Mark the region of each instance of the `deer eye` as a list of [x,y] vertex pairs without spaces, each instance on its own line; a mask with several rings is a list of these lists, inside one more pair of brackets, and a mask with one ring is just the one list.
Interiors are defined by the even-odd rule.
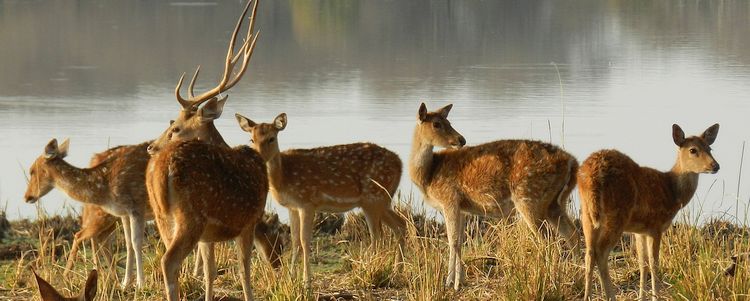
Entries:
[[693,148],[692,148],[690,149],[689,150],[690,154],[695,154],[697,153],[697,149]]
[[274,137],[270,137],[272,138],[268,139],[268,143],[272,143],[275,142],[275,138]]
[[173,133],[178,133],[180,132],[180,128],[176,127],[175,126],[172,130]]
[[440,129],[442,126],[442,124],[438,122],[433,122],[433,127],[437,129]]

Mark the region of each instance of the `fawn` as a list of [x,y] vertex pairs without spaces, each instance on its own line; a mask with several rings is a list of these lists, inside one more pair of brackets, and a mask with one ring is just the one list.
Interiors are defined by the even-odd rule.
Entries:
[[[548,143],[526,140],[501,140],[464,148],[466,141],[452,126],[447,117],[453,105],[448,105],[434,112],[428,112],[423,102],[419,108],[409,164],[409,173],[413,182],[420,189],[428,203],[440,210],[444,216],[449,243],[449,266],[446,285],[458,290],[464,277],[460,250],[464,239],[465,220],[461,214],[468,213],[507,218],[516,210],[533,230],[539,230],[545,221],[563,236],[571,248],[577,251],[578,235],[566,211],[569,196],[575,185],[578,163],[574,157],[557,147]],[[433,152],[434,146],[450,148],[439,152]]]
[[651,296],[653,300],[658,300],[659,249],[663,232],[667,230],[678,211],[687,205],[696,191],[700,173],[716,173],[719,169],[719,165],[711,154],[711,146],[717,137],[719,125],[715,124],[704,131],[702,135],[685,138],[684,131],[675,123],[672,128],[672,138],[678,149],[676,162],[670,171],[662,172],[646,167],[641,167],[628,156],[616,150],[601,150],[590,155],[583,163],[578,173],[579,192],[581,199],[581,218],[586,246],[585,262],[586,266],[584,299],[590,299],[594,264],[598,266],[602,286],[608,299],[615,300],[615,292],[610,276],[607,262],[609,253],[625,231],[635,234],[640,271],[640,283],[639,298],[643,300],[648,299],[645,291],[647,266],[651,268]]
[[371,143],[357,143],[322,147],[311,149],[294,149],[281,152],[278,141],[278,133],[286,128],[287,122],[286,113],[281,113],[270,123],[258,124],[239,114],[235,115],[242,129],[250,133],[252,146],[264,158],[268,170],[271,193],[278,203],[289,209],[293,248],[292,262],[295,263],[301,245],[303,256],[303,276],[307,287],[311,279],[309,261],[314,216],[317,211],[332,212],[344,212],[358,207],[362,208],[370,231],[373,245],[381,237],[381,221],[391,228],[397,236],[403,250],[406,221],[391,208],[392,197],[399,185],[402,168],[401,161],[395,153]]
[[57,290],[46,281],[34,272],[33,273],[36,280],[42,301],[93,301],[97,292],[97,281],[98,277],[97,270],[91,270],[86,281],[84,289],[79,296],[70,298],[63,297]]

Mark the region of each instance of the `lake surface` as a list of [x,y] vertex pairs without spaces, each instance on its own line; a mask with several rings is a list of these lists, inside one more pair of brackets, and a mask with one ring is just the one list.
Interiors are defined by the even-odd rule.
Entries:
[[[396,151],[406,163],[419,102],[425,101],[431,109],[453,102],[450,119],[471,145],[504,138],[531,138],[561,144],[582,162],[594,150],[617,147],[640,163],[666,171],[674,164],[676,149],[671,138],[671,125],[678,122],[689,135],[698,134],[715,122],[722,124],[713,152],[722,169],[717,175],[701,175],[701,184],[689,209],[704,219],[716,215],[748,222],[746,210],[750,195],[750,162],[740,170],[743,143],[750,138],[750,1],[317,1],[262,1],[256,26],[262,32],[247,74],[233,90],[217,126],[230,145],[248,143],[248,136],[239,129],[232,115],[237,111],[257,121],[270,122],[280,111],[289,114],[289,124],[280,137],[281,148],[301,148],[369,140]],[[11,218],[35,217],[37,208],[22,201],[25,185],[24,172],[52,137],[71,139],[69,161],[78,166],[86,165],[91,155],[110,146],[138,143],[158,136],[180,109],[172,93],[180,74],[203,66],[196,90],[211,89],[220,75],[227,41],[243,4],[239,1],[204,2],[0,0],[0,197]],[[49,213],[63,212],[64,204],[79,205],[55,190],[40,202]],[[421,207],[421,195],[404,174],[401,187],[403,194],[414,194]],[[750,159],[750,145],[744,154]]]

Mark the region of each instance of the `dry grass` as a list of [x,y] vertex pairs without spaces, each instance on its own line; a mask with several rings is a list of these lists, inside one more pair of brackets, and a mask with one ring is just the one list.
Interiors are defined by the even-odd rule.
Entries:
[[[447,268],[447,245],[442,224],[425,216],[424,212],[413,213],[402,208],[417,208],[408,201],[399,210],[410,222],[403,262],[396,264],[397,244],[388,230],[388,240],[374,249],[369,247],[369,236],[361,214],[348,214],[345,223],[335,216],[326,218],[315,240],[313,262],[314,274],[313,291],[305,292],[298,276],[292,276],[288,264],[277,272],[258,259],[253,259],[253,288],[258,300],[569,300],[582,298],[583,269],[581,257],[575,258],[562,248],[559,241],[537,237],[522,223],[471,218],[463,254],[467,274],[465,287],[457,292],[443,286]],[[750,274],[748,260],[740,261],[734,277],[726,276],[723,271],[731,264],[731,255],[750,252],[749,232],[747,228],[720,221],[712,221],[701,227],[679,224],[667,232],[661,252],[665,298],[677,300],[750,300]],[[35,251],[22,252],[17,259],[2,261],[0,268],[0,300],[37,300],[36,285],[32,279],[30,269],[34,269],[64,293],[75,294],[84,283],[87,270],[93,266],[90,256],[78,265],[71,277],[61,278],[69,246],[69,234],[59,228],[69,224],[56,218],[44,218],[35,223],[14,222],[12,227],[26,226],[26,230],[13,230],[8,236],[16,242],[26,239]],[[100,267],[99,300],[163,300],[163,290],[158,268],[163,247],[155,235],[149,235],[146,260],[147,282],[145,289],[121,291],[117,285],[122,272],[124,254],[122,245],[114,245],[116,264]],[[626,236],[621,252],[613,252],[611,259],[612,274],[619,291],[618,298],[633,299],[637,296],[638,271],[636,255]],[[215,285],[218,297],[238,297],[242,296],[234,249],[228,244],[222,244],[217,252],[219,275]],[[192,256],[183,265],[180,290],[188,301],[202,298],[202,281],[191,276]],[[595,284],[595,296],[601,296],[601,289]],[[289,254],[285,254],[284,262],[290,262]]]

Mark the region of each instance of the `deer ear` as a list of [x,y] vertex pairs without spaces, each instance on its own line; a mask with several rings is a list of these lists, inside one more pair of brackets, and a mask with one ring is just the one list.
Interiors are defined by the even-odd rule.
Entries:
[[59,145],[58,152],[59,150],[59,155],[61,158],[65,158],[67,155],[69,147],[69,138],[67,138]]
[[84,301],[93,301],[96,295],[97,291],[97,287],[98,273],[96,269],[92,269],[94,270],[91,270],[88,276],[85,286],[83,294],[83,297]]
[[223,107],[229,95],[226,95],[220,99],[218,99],[215,97],[207,101],[205,105],[198,110],[198,113],[200,117],[200,121],[204,123],[214,121],[212,120],[218,119],[221,115],[223,111]]
[[60,300],[64,300],[62,296],[46,281],[39,276],[32,270],[38,285],[38,289],[40,294],[41,300],[45,301]]
[[287,115],[284,113],[280,113],[274,120],[274,125],[278,131],[284,130],[287,124]]
[[447,105],[437,111],[443,118],[447,118],[450,111],[453,105],[452,104],[448,104],[450,105]]
[[675,124],[673,124],[672,129],[672,134],[674,143],[678,146],[682,146],[685,140],[685,136],[684,132],[680,127],[679,125]]
[[719,128],[719,124],[717,123],[705,130],[701,136],[709,145],[713,144],[718,134]]
[[425,121],[427,117],[427,109],[425,104],[423,103],[422,102],[419,108],[417,117],[419,121]]
[[45,146],[44,155],[46,159],[49,159],[56,158],[59,154],[58,144],[56,139],[54,138]]
[[252,132],[254,128],[257,124],[248,118],[238,113],[235,113],[235,116],[239,124],[241,129],[246,132]]

